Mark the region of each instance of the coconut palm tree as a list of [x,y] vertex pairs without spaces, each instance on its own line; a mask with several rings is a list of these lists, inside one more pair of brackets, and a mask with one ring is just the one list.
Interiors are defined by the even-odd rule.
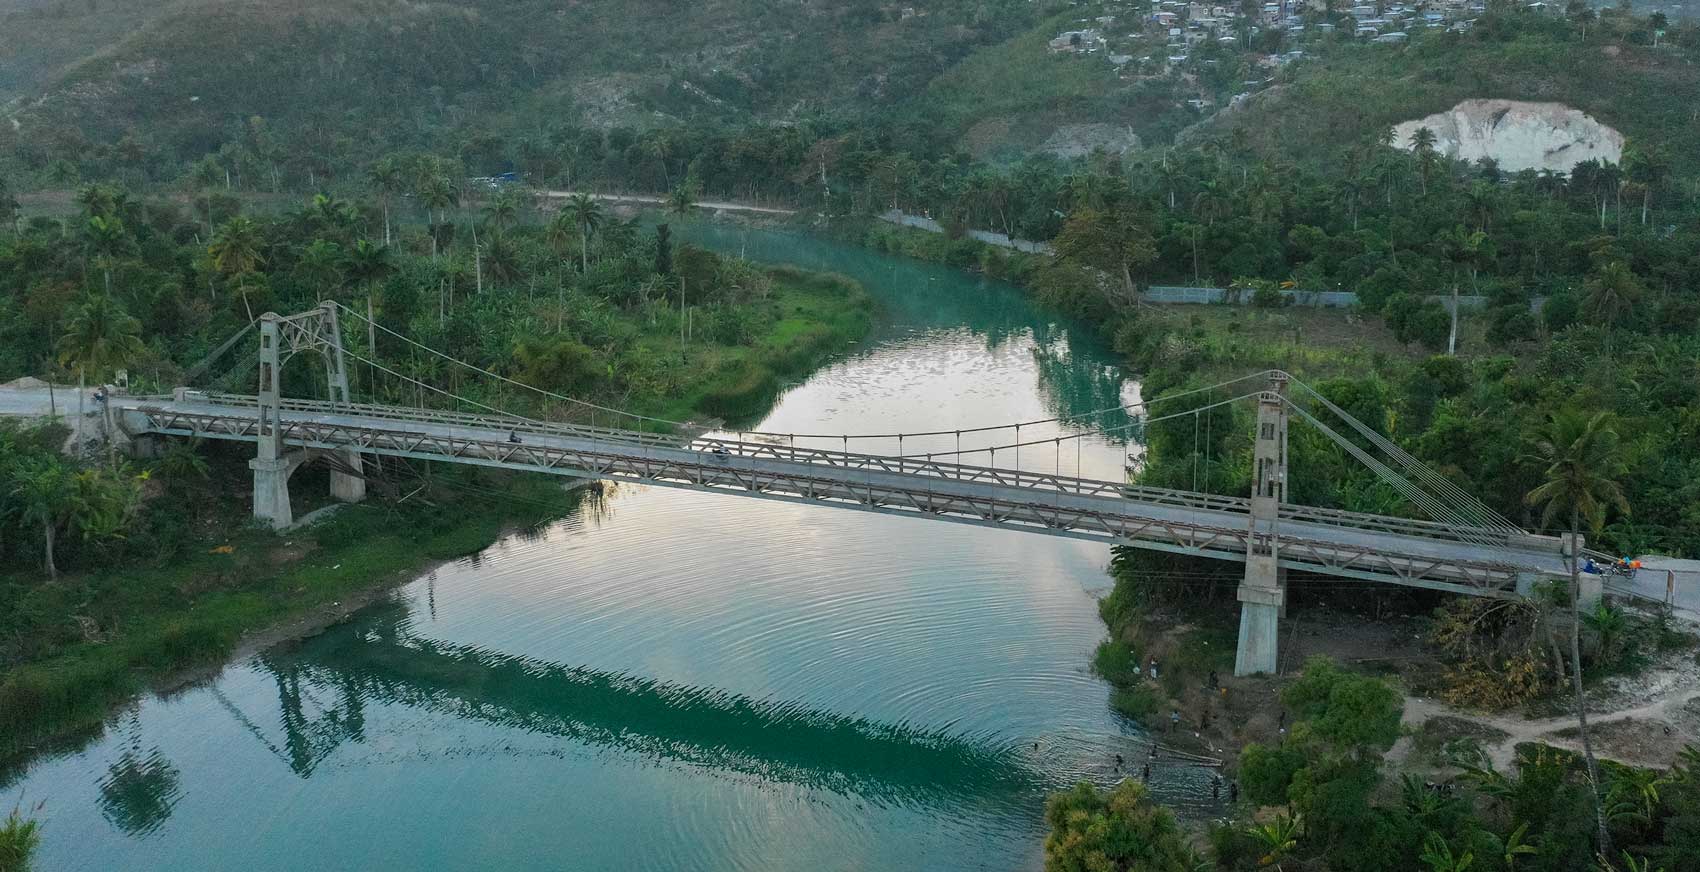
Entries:
[[318,298],[322,299],[328,295],[333,295],[341,287],[346,258],[341,246],[327,239],[315,239],[303,251],[294,268],[295,275],[314,289]]
[[220,226],[209,247],[214,267],[227,277],[253,272],[266,262],[261,252],[263,244],[258,226],[249,218],[237,216],[229,219]]
[[86,220],[84,231],[84,249],[89,258],[103,270],[105,291],[110,294],[113,262],[123,255],[133,253],[136,249],[136,243],[130,236],[122,220],[116,216],[93,215]]
[[1591,318],[1606,327],[1606,351],[1609,362],[1618,325],[1646,293],[1639,280],[1625,263],[1613,260],[1602,267],[1584,283],[1583,307]]
[[[65,334],[61,336],[57,346],[61,363],[76,367],[79,380],[77,446],[80,452],[83,442],[84,407],[87,375],[91,371],[103,376],[109,370],[123,367],[141,355],[145,349],[139,337],[140,322],[125,311],[120,304],[109,295],[93,294],[73,313]],[[108,440],[109,455],[113,452],[112,440]]]
[[[1630,509],[1616,478],[1625,468],[1617,435],[1607,411],[1592,415],[1573,409],[1554,414],[1537,437],[1530,458],[1542,465],[1544,482],[1525,496],[1528,506],[1543,506],[1542,527],[1549,527],[1554,520],[1567,516],[1572,542],[1579,542],[1584,520],[1595,533],[1601,528],[1610,507],[1626,515]],[[1580,655],[1580,613],[1571,622],[1570,653],[1573,688],[1579,731],[1594,800],[1599,851],[1609,854],[1610,842],[1600,792],[1601,786],[1587,726]],[[1580,612],[1580,549],[1571,547],[1569,557],[1572,607]]]
[[404,190],[405,180],[400,166],[394,158],[386,157],[373,163],[368,172],[368,182],[378,195],[383,214],[384,224],[384,244],[392,244],[390,211],[392,198]]
[[518,193],[512,189],[505,189],[499,192],[486,203],[482,211],[485,221],[498,232],[512,227],[517,221],[520,209]]
[[373,286],[391,274],[395,268],[390,247],[362,239],[356,242],[349,251],[346,261],[348,275],[353,282],[370,294]]
[[[436,210],[438,219],[433,225],[446,224],[446,210],[458,203],[458,191],[446,175],[438,172],[434,172],[422,178],[417,195],[422,203],[429,210]],[[439,244],[436,226],[433,226],[431,235],[432,241],[433,257],[437,256]]]
[[588,273],[588,254],[590,237],[601,223],[602,217],[600,206],[596,199],[585,193],[574,193],[562,209],[572,215],[580,230],[582,257],[582,270]]

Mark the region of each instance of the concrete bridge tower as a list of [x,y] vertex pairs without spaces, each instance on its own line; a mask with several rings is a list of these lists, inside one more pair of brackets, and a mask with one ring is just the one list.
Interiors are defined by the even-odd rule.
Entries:
[[1279,620],[1285,612],[1285,570],[1279,566],[1279,548],[1276,536],[1280,505],[1286,497],[1287,473],[1287,418],[1285,404],[1288,376],[1276,372],[1259,400],[1253,460],[1253,492],[1250,499],[1250,527],[1244,577],[1237,596],[1242,605],[1235,668],[1236,676],[1276,672]]
[[[301,351],[318,351],[325,361],[327,382],[333,407],[350,405],[349,386],[335,304],[328,302],[308,313],[287,317],[268,312],[259,318],[260,352],[258,393],[257,457],[248,464],[254,474],[253,515],[276,528],[286,527],[293,522],[288,481],[293,472],[310,457],[306,451],[286,451],[282,439],[281,369],[288,358]],[[351,450],[335,451],[341,469],[331,471],[330,486],[333,497],[344,502],[358,502],[365,498],[365,485],[359,453]]]

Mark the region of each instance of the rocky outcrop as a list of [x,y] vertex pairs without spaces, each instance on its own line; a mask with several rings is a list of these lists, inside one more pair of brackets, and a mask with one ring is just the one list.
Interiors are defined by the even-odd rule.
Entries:
[[1591,159],[1620,163],[1625,139],[1618,131],[1577,110],[1563,104],[1477,99],[1463,101],[1450,110],[1394,126],[1394,145],[1411,150],[1413,136],[1424,126],[1435,134],[1435,150],[1450,157],[1471,161],[1491,157],[1506,173],[1532,169],[1566,173],[1577,164]]

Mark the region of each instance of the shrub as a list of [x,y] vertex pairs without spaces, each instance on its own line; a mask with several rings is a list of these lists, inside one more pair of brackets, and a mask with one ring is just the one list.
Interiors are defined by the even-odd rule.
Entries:
[[1134,684],[1139,680],[1141,672],[1138,654],[1127,643],[1117,639],[1107,639],[1099,644],[1094,655],[1093,667],[1098,674],[1113,684],[1123,686]]

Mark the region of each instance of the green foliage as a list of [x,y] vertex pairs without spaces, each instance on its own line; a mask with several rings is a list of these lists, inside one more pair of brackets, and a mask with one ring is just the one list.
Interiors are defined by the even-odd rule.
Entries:
[[40,822],[23,815],[21,808],[15,806],[8,814],[6,820],[0,826],[0,872],[28,872],[32,867],[32,856],[40,843]]
[[1094,670],[1102,677],[1113,684],[1125,686],[1138,682],[1143,672],[1138,653],[1127,642],[1117,639],[1107,639],[1099,643],[1095,651],[1093,663]]
[[1282,699],[1306,729],[1302,735],[1319,739],[1338,751],[1361,757],[1373,752],[1385,752],[1397,740],[1403,703],[1398,693],[1381,680],[1345,671],[1325,657],[1314,657],[1306,662],[1302,676],[1282,691]]
[[1295,748],[1287,745],[1267,746],[1251,742],[1242,749],[1239,762],[1239,780],[1248,798],[1260,805],[1277,805],[1286,803],[1289,798],[1288,792],[1296,773],[1308,763],[1305,755]]
[[1171,813],[1150,801],[1142,784],[1126,779],[1107,793],[1084,781],[1067,791],[1054,794],[1047,800],[1045,815],[1051,831],[1045,842],[1046,872],[1094,872],[1111,868],[1133,872],[1192,872],[1200,864]]

